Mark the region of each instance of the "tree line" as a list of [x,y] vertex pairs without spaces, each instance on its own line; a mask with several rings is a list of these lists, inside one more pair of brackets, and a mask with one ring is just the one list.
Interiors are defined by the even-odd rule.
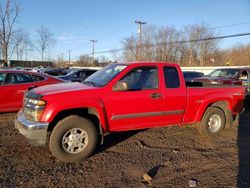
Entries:
[[[227,49],[221,49],[219,46],[223,39],[215,39],[219,34],[212,28],[205,24],[197,24],[185,26],[180,31],[173,27],[167,27],[147,26],[143,27],[141,39],[142,39],[140,46],[138,40],[139,36],[133,35],[127,37],[122,40],[122,48],[120,54],[120,49],[116,50],[112,50],[103,53],[108,53],[114,58],[115,62],[120,61],[128,62],[137,61],[156,61],[160,62],[164,61],[177,63],[183,66],[239,66],[250,65],[250,44],[243,45],[241,44],[237,44]],[[92,56],[86,55],[81,55],[77,61],[75,62],[77,66],[98,66],[98,62],[106,63],[111,61],[105,56],[101,56],[93,62]],[[96,53],[101,54],[101,51]]]
[[[214,39],[218,34],[214,30],[214,29],[205,24],[186,25],[183,29],[179,30],[173,27],[165,27],[147,26],[143,28],[141,46],[138,45],[138,36],[132,35],[124,39],[122,42],[124,50],[122,54],[125,61],[135,61],[139,59],[145,61],[162,61],[175,62],[183,66],[205,66],[228,65],[250,65],[250,45],[236,45],[228,49],[223,50],[218,47],[222,39]],[[141,58],[137,58],[139,54]],[[205,39],[212,39],[210,40],[203,40]]]
[[30,37],[28,32],[21,28],[17,27],[17,19],[20,13],[20,5],[16,1],[15,3],[10,0],[0,1],[0,59],[4,59],[4,65],[6,66],[11,57],[14,55],[16,56],[16,60],[27,60],[28,56],[28,53],[35,50],[40,53],[42,61],[44,58],[44,54],[48,52],[50,46],[55,43],[54,35],[45,26],[41,26],[35,30],[37,37],[35,41],[31,41]]
[[[177,29],[174,27],[143,26],[141,37],[134,35],[122,39],[121,43],[123,47],[121,53],[111,51],[109,58],[106,56],[100,56],[94,60],[91,55],[80,55],[74,63],[80,66],[98,66],[100,62],[104,63],[108,63],[111,55],[115,61],[134,61],[138,60],[145,61],[160,61],[175,62],[183,66],[205,66],[228,65],[250,65],[250,44],[246,45],[237,44],[229,49],[220,49],[219,46],[222,39],[205,40],[203,39],[213,38],[218,35],[214,29],[205,24],[186,25],[181,29]],[[21,28],[17,27],[17,22],[20,11],[20,5],[11,0],[0,1],[0,59],[3,59],[5,66],[11,57],[15,56],[17,60],[28,60],[28,59],[33,51],[37,51],[41,55],[41,59],[43,62],[45,54],[49,54],[49,50],[56,42],[54,34],[50,32],[48,28],[42,25],[35,30],[36,36],[36,40],[32,41],[28,32]],[[62,59],[64,58],[58,58],[57,64],[61,66],[66,65],[67,62]],[[142,38],[139,44],[138,38]]]

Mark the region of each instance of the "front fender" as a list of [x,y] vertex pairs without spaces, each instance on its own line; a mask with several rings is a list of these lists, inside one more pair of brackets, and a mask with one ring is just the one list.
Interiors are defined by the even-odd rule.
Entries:
[[106,132],[108,129],[106,114],[105,109],[103,102],[100,98],[94,97],[91,97],[82,99],[78,98],[71,98],[70,100],[60,99],[52,101],[47,101],[47,105],[44,111],[41,121],[44,122],[48,122],[48,123],[52,122],[56,115],[61,112],[64,111],[68,110],[85,108],[87,109],[91,108],[92,110],[94,109],[97,113],[99,119],[104,132]]

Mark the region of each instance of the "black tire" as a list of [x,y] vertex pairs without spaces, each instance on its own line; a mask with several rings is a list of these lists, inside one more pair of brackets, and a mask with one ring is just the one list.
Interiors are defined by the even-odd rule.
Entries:
[[52,131],[49,142],[50,149],[53,155],[58,159],[63,162],[73,162],[85,159],[91,155],[95,148],[97,143],[98,134],[96,129],[93,123],[89,120],[76,115],[71,115],[58,122]]
[[206,137],[212,137],[216,136],[221,133],[221,132],[225,127],[226,118],[224,113],[221,109],[214,107],[209,107],[204,114],[202,118],[202,121],[197,125],[197,129],[200,134]]

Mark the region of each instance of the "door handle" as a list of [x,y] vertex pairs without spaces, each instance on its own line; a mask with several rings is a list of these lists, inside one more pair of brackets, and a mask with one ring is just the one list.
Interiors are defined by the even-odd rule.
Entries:
[[153,99],[160,98],[162,97],[162,94],[158,93],[154,93],[149,96]]

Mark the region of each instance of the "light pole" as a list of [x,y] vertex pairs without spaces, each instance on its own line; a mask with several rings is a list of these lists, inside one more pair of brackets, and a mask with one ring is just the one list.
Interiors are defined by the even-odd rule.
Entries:
[[137,51],[137,55],[136,60],[139,61],[141,60],[141,51],[142,43],[141,45],[142,41],[142,25],[147,23],[145,22],[139,21],[135,21],[136,24],[138,24],[138,40]]
[[96,44],[97,40],[90,40],[91,43],[92,41],[92,56],[93,60],[92,62],[93,66],[94,64],[95,58],[94,60],[95,56],[94,57],[95,50],[95,42]]
[[70,68],[71,58],[71,50],[68,50],[69,56],[69,66]]

